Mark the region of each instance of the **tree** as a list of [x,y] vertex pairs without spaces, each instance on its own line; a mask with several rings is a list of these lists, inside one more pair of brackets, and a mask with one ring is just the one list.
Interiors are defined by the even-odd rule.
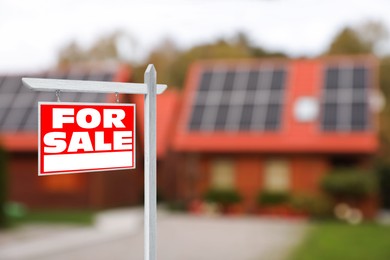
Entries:
[[354,27],[346,27],[341,30],[336,36],[332,42],[326,54],[365,54],[374,53],[377,49],[381,42],[385,40],[388,36],[387,30],[382,23],[375,21],[369,21]]
[[136,82],[144,82],[144,72],[148,64],[153,64],[158,72],[158,81],[161,82],[167,83],[171,85],[175,80],[171,78],[174,76],[172,72],[172,68],[173,64],[178,58],[181,54],[175,44],[171,39],[167,38],[160,43],[150,54],[146,62],[139,66],[136,66],[133,70],[133,80]]
[[219,39],[212,43],[199,45],[193,47],[185,51],[179,51],[171,41],[165,41],[157,48],[152,52],[146,62],[141,66],[134,69],[134,77],[136,81],[143,81],[143,73],[147,64],[151,63],[155,64],[157,72],[159,70],[159,81],[175,87],[181,88],[184,84],[185,77],[189,67],[192,63],[198,60],[217,59],[239,59],[246,58],[269,57],[285,57],[285,55],[281,53],[273,53],[252,45],[248,37],[243,33],[239,33],[229,39]]
[[372,51],[376,53],[379,53],[378,47],[380,47],[380,44],[385,41],[388,37],[388,32],[385,26],[381,23],[377,21],[369,21],[362,24],[356,28],[356,31],[359,37],[364,44]]
[[61,67],[65,67],[70,65],[71,64],[78,63],[85,60],[85,53],[81,48],[76,42],[72,42],[60,50],[58,61],[58,66]]
[[372,47],[362,41],[358,34],[354,29],[347,27],[346,27],[337,35],[331,44],[327,52],[327,54],[364,54],[371,53],[372,49],[369,48]]
[[75,42],[70,43],[61,49],[59,53],[58,64],[59,67],[67,67],[73,64],[93,64],[97,63],[120,62],[125,63],[129,62],[129,55],[124,55],[123,51],[121,51],[121,47],[124,44],[130,45],[134,47],[135,43],[132,38],[132,37],[125,33],[119,31],[106,36],[104,36],[97,40],[91,47],[87,48],[83,48]]

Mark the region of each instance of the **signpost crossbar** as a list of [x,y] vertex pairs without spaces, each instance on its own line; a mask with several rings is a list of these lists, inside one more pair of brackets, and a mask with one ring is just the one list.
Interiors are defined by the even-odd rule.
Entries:
[[[143,83],[131,83],[115,82],[93,81],[71,80],[50,79],[34,78],[23,78],[22,80],[24,84],[28,87],[33,89],[37,91],[54,91],[59,90],[65,92],[84,92],[107,93],[111,93],[138,94],[142,94],[146,95],[148,92],[147,88],[147,84]],[[156,84],[156,94],[160,94],[164,92],[168,85],[162,84]]]

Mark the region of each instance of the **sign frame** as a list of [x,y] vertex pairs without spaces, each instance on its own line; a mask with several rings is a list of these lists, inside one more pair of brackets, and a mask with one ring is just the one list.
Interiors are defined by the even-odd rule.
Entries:
[[162,93],[166,90],[167,85],[156,83],[157,74],[153,64],[149,64],[144,75],[144,83],[131,83],[109,82],[91,81],[69,80],[44,79],[34,78],[21,78],[24,85],[36,91],[51,91],[57,94],[61,91],[68,92],[82,92],[111,93],[140,94],[144,94],[144,188],[144,260],[156,260],[156,248],[157,244],[156,240],[157,224],[156,218],[157,213],[156,198],[157,193],[156,176],[156,95]]
[[[136,169],[136,104],[128,103],[99,103],[85,102],[87,103],[81,102],[40,102],[39,100],[38,105],[38,176],[48,176],[68,174],[95,172],[110,171],[123,170]],[[133,153],[132,160],[132,165],[134,166],[128,167],[116,167],[95,169],[77,170],[61,171],[50,173],[42,173],[41,165],[43,153],[41,153],[41,134],[42,136],[41,129],[41,105],[54,105],[56,104],[64,105],[85,106],[109,106],[113,107],[116,106],[120,106],[133,107],[133,113],[134,111],[133,119],[133,123],[132,146],[133,144],[132,153]]]

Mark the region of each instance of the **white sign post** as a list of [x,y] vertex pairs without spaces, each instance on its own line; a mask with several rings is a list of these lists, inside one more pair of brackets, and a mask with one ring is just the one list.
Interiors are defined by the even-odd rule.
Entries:
[[145,96],[144,103],[145,108],[144,111],[144,117],[145,125],[144,132],[145,140],[144,142],[145,150],[144,159],[145,157],[144,196],[144,215],[144,245],[145,243],[144,254],[146,260],[156,259],[156,72],[153,66],[148,66],[144,76],[144,81],[147,86],[148,92]]
[[145,141],[144,161],[145,165],[144,170],[144,196],[145,200],[144,209],[144,260],[155,260],[156,258],[156,165],[156,94],[162,94],[168,86],[160,84],[156,84],[156,71],[153,65],[149,64],[145,72],[144,79],[144,83],[128,83],[108,82],[90,81],[68,80],[45,79],[33,78],[23,78],[22,80],[25,85],[37,91],[70,92],[86,92],[109,93],[140,94],[145,94],[144,112],[145,121],[144,130]]

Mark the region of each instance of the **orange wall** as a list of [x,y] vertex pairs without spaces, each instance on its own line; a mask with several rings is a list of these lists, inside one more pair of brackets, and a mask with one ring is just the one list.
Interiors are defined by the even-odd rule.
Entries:
[[236,187],[239,192],[243,198],[243,203],[245,208],[250,210],[255,208],[256,204],[256,198],[260,189],[263,185],[263,161],[256,156],[249,156],[247,157],[241,157],[235,162],[236,168]]
[[70,174],[38,177],[37,172],[37,157],[36,153],[8,153],[7,167],[8,179],[8,200],[22,203],[31,208],[86,208],[95,209],[119,206],[125,206],[137,204],[142,200],[143,176],[137,172],[133,171],[124,171]]
[[325,157],[321,156],[294,156],[291,160],[290,164],[291,168],[291,182],[292,192],[307,193],[319,193],[319,184],[322,178],[326,173],[329,169],[329,165]]

